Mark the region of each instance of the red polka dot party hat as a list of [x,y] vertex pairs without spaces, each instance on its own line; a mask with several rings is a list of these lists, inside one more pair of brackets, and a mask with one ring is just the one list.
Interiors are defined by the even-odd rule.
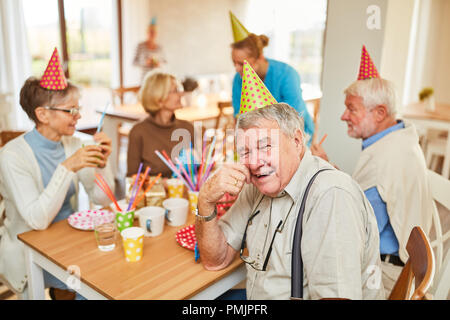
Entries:
[[68,85],[63,71],[61,62],[60,61],[58,52],[55,46],[52,56],[42,77],[40,81],[40,86],[46,89],[51,90],[64,90]]
[[240,114],[242,114],[259,108],[278,103],[266,87],[263,82],[252,68],[248,62],[244,60],[243,72],[242,89],[241,93]]
[[376,68],[365,46],[363,45],[362,49],[360,65],[358,80],[362,80],[374,78],[378,78],[380,77]]

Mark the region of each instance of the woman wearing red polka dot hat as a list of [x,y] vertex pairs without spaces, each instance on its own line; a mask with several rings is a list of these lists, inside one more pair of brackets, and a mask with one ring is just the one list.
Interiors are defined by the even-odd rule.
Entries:
[[[32,230],[44,230],[53,223],[67,218],[78,209],[77,197],[79,181],[81,181],[92,202],[104,206],[111,202],[95,183],[95,173],[100,173],[112,188],[113,184],[113,175],[106,162],[111,152],[111,141],[102,131],[93,136],[96,144],[83,147],[80,140],[73,136],[77,122],[81,117],[79,104],[80,94],[79,89],[65,78],[56,48],[41,79],[31,77],[26,80],[20,92],[20,103],[23,109],[35,124],[34,128],[6,144],[0,151],[0,194],[4,197],[6,212],[4,225],[0,230],[0,276],[4,278],[20,293],[27,289],[26,265],[23,245],[17,238],[17,234]],[[83,298],[68,290],[66,285],[44,271],[44,280],[46,287],[50,287],[50,296],[55,299]]]

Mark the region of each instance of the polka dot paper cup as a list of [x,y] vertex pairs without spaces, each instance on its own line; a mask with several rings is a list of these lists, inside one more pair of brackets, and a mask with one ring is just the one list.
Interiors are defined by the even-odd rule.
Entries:
[[193,191],[189,190],[188,195],[189,196],[189,200],[190,212],[193,214],[195,214],[195,211],[197,207],[198,200],[198,196],[199,192],[197,191]]
[[116,211],[116,217],[117,227],[120,232],[124,230],[133,226],[134,216],[135,212],[133,209],[132,211],[122,212]]
[[121,234],[123,242],[123,246],[125,257],[127,262],[136,262],[142,260],[143,252],[143,242],[145,230],[139,227],[131,227],[123,230]]
[[173,179],[168,179],[167,182],[168,192],[169,198],[182,198],[183,196],[184,190],[184,186],[183,182],[179,179],[175,178],[171,178]]

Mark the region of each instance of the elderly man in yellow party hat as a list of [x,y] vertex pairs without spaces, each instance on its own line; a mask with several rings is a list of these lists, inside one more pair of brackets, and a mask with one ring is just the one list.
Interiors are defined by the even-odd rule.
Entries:
[[[247,270],[246,293],[248,299],[310,299],[333,298],[362,299],[384,299],[384,292],[380,277],[379,241],[375,217],[372,208],[357,183],[346,174],[337,170],[325,161],[312,155],[305,145],[302,119],[294,109],[283,103],[278,104],[246,60],[244,64],[240,115],[237,124],[237,149],[240,162],[225,164],[210,177],[200,190],[196,219],[196,231],[202,263],[207,270],[217,270],[227,267],[238,255],[246,264]],[[225,215],[218,221],[216,203],[227,193],[238,196],[237,200]]]
[[[432,212],[436,210],[427,179],[427,169],[424,157],[420,147],[416,130],[412,124],[404,120],[397,119],[396,112],[395,89],[393,83],[380,77],[378,72],[365,46],[362,48],[358,78],[344,92],[346,96],[345,103],[346,108],[340,120],[347,122],[349,136],[358,139],[362,139],[362,152],[352,177],[359,183],[372,206],[377,220],[380,237],[380,249],[382,264],[384,286],[388,296],[391,291],[408,257],[406,246],[412,228],[419,225],[427,234],[431,227]],[[311,148],[312,153],[326,160],[329,160],[323,148],[314,144]]]

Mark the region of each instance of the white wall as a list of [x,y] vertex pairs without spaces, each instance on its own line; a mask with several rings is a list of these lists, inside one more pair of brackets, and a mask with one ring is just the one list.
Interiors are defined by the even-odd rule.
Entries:
[[[325,36],[324,62],[322,86],[323,90],[323,96],[320,109],[320,125],[318,139],[325,133],[329,134],[323,145],[331,161],[348,173],[352,172],[361,149],[361,141],[347,137],[347,125],[339,119],[345,110],[343,90],[357,79],[362,45],[365,44],[375,64],[379,69],[383,48],[384,28],[386,18],[387,0],[329,0],[328,9],[327,28]],[[369,16],[366,12],[369,5],[377,5],[380,11],[380,29],[368,30],[366,23]]]
[[415,92],[416,101],[418,92],[425,86],[432,86],[435,90],[435,97],[436,101],[450,104],[450,65],[449,61],[450,57],[450,21],[448,17],[450,16],[450,1],[446,0],[432,0],[430,4],[429,19],[429,30],[427,40],[424,44],[426,49],[425,58],[423,62],[423,76]]
[[418,100],[418,93],[425,87],[432,86],[435,90],[435,97],[438,102],[450,104],[450,64],[447,59],[450,55],[450,20],[447,18],[450,14],[450,1],[446,0],[414,0],[417,4],[417,12],[416,25],[412,24],[412,30],[413,36],[411,42],[411,48],[410,52],[411,58],[410,65],[407,71],[405,82],[405,90],[403,102],[404,105]]
[[380,65],[378,69],[382,77],[391,81],[395,84],[397,95],[397,109],[400,113],[402,107],[405,88],[406,77],[411,76],[407,72],[410,43],[415,41],[411,37],[411,33],[415,31],[413,28],[414,18],[414,12],[416,0],[392,0],[388,2],[384,32],[384,43],[382,53],[382,57]]
[[127,86],[139,84],[141,73],[139,69],[132,66],[136,45],[146,39],[146,29],[152,16],[157,16],[158,28],[158,41],[164,49],[168,62],[166,70],[180,77],[188,75],[194,75],[214,73],[232,73],[234,69],[230,57],[231,53],[230,46],[232,38],[229,15],[229,9],[239,16],[245,16],[247,5],[247,0],[223,0],[219,1],[201,0],[125,0],[123,4],[124,17],[123,22],[124,32],[123,36],[124,48],[124,82]]

